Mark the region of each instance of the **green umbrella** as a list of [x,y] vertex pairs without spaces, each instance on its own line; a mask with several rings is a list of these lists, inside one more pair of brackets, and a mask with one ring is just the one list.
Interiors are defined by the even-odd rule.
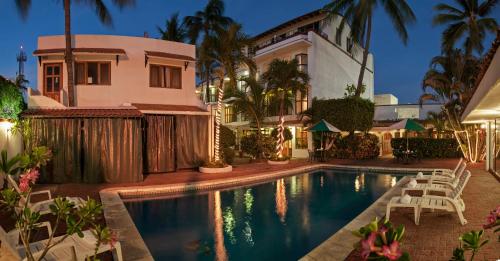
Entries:
[[[387,129],[392,130],[399,130],[403,129],[409,131],[422,131],[426,130],[424,127],[414,120],[412,119],[405,119],[392,125],[387,128]],[[409,148],[409,144],[407,132],[405,133],[407,140],[407,151]]]
[[319,122],[312,126],[308,128],[308,131],[315,132],[321,132],[321,150],[323,147],[323,133],[326,132],[341,132],[341,130],[340,130],[326,121],[326,120],[323,119],[319,121]]

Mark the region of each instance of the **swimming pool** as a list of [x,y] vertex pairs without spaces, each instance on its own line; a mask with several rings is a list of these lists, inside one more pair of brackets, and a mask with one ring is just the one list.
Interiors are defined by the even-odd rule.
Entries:
[[348,223],[394,185],[404,175],[360,173],[350,173],[337,170],[323,170],[279,179],[262,184],[219,191],[212,191],[202,194],[190,194],[168,199],[136,201],[125,201],[125,205],[136,226],[155,260],[296,260],[305,255]]

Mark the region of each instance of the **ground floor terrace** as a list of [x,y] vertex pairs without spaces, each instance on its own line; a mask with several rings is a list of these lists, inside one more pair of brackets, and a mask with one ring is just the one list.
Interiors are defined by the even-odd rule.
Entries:
[[[463,199],[467,207],[464,214],[468,222],[465,226],[460,225],[456,214],[437,211],[433,213],[423,213],[419,227],[413,223],[413,213],[409,210],[402,209],[392,210],[391,220],[395,225],[403,224],[406,228],[403,250],[408,251],[413,260],[449,260],[452,254],[453,249],[459,245],[458,237],[465,232],[481,229],[490,210],[494,209],[500,202],[500,183],[494,176],[484,170],[484,164],[470,164],[468,168],[472,171],[472,177],[463,194]],[[103,190],[117,187],[138,188],[144,188],[148,186],[154,186],[182,184],[184,185],[207,181],[226,180],[230,178],[245,178],[253,176],[263,175],[282,170],[291,170],[314,165],[304,160],[295,160],[284,166],[271,166],[265,163],[242,164],[234,167],[233,173],[209,174],[202,174],[196,171],[183,171],[172,173],[151,175],[147,176],[143,182],[114,185],[110,184],[93,185],[89,184],[39,185],[37,189],[49,189],[56,195],[90,197],[100,200],[99,192]],[[366,167],[371,166],[378,167],[401,168],[454,168],[458,160],[454,159],[438,160],[424,160],[420,163],[407,165],[398,163],[389,158],[383,158],[372,160],[359,161],[353,160],[330,160],[329,164]],[[485,235],[490,239],[490,243],[481,250],[476,260],[495,260],[500,258],[500,250],[494,234],[489,230]],[[321,256],[315,256],[315,260],[333,260],[327,253]],[[346,260],[359,260],[359,256],[353,251]],[[127,252],[134,249],[124,247],[124,256],[127,261]],[[0,224],[5,226],[5,219],[0,219]],[[109,224],[115,221],[105,220]],[[332,245],[332,252],[334,252],[335,245]]]

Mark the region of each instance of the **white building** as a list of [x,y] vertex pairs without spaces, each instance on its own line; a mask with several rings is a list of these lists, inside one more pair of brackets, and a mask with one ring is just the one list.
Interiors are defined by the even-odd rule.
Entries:
[[[310,107],[313,98],[325,99],[340,98],[344,96],[347,85],[356,84],[360,70],[363,50],[359,47],[354,45],[352,40],[349,36],[349,29],[347,25],[342,33],[338,29],[340,19],[328,20],[326,14],[318,10],[298,17],[276,26],[254,37],[255,42],[254,57],[257,67],[257,77],[266,71],[268,66],[273,59],[298,60],[300,69],[307,71],[311,78],[308,93],[304,96],[299,93],[293,102],[293,106],[285,118],[285,125],[290,128],[294,138],[286,146],[287,155],[294,157],[307,157],[308,139],[308,134],[305,130],[299,116],[304,110]],[[251,128],[248,121],[244,121],[240,115],[235,115],[231,106],[226,106],[223,115],[223,123],[236,131],[238,138],[247,133]],[[363,97],[373,101],[374,95],[374,77],[373,56],[369,53],[364,79],[366,90]],[[269,133],[276,125],[278,117],[266,117],[264,132]],[[216,90],[213,84],[209,96],[203,99],[208,102],[216,102]],[[206,93],[202,83],[197,93],[202,94]],[[248,71],[242,68],[239,75],[248,75]]]

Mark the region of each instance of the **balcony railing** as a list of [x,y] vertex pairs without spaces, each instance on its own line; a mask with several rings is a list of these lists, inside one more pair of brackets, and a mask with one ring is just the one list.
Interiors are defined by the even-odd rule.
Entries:
[[278,36],[274,38],[273,37],[269,43],[268,43],[255,46],[254,50],[253,51],[254,53],[259,50],[263,49],[267,47],[286,40],[294,37],[300,35],[306,35],[311,31],[312,31],[324,37],[327,37],[327,35],[319,30],[317,29],[309,29],[311,30],[303,31],[298,31],[292,34],[284,36]]

